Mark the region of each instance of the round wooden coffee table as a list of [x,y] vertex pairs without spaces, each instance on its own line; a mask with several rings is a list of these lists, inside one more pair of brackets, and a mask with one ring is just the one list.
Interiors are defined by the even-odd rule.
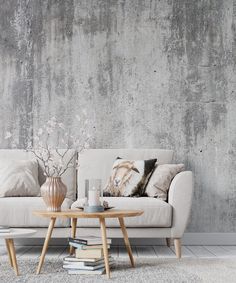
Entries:
[[[129,241],[128,236],[124,222],[124,217],[132,217],[139,216],[143,214],[143,210],[118,210],[114,209],[96,213],[86,213],[79,209],[77,210],[68,210],[59,212],[39,211],[34,211],[33,213],[38,216],[51,218],[49,225],[47,233],[45,240],[36,274],[40,273],[44,260],[48,246],[49,241],[54,227],[55,222],[57,218],[71,218],[72,227],[71,236],[74,238],[76,235],[76,227],[78,218],[98,218],[100,222],[100,225],[102,237],[103,247],[105,266],[107,276],[110,278],[109,256],[108,255],[107,241],[105,219],[108,218],[118,218],[123,235],[126,247],[132,266],[134,267],[134,261]],[[71,255],[74,249],[70,249]]]
[[25,229],[11,228],[9,233],[0,233],[0,238],[5,239],[5,241],[8,253],[10,264],[14,269],[17,276],[18,275],[19,275],[18,265],[17,263],[15,250],[13,238],[24,238],[34,234],[37,231],[30,229]]

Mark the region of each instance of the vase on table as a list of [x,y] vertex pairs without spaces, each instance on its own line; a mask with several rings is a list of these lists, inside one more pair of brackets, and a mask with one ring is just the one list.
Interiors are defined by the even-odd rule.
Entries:
[[41,187],[41,195],[43,199],[46,204],[47,208],[48,211],[52,211],[56,212],[61,211],[61,206],[66,196],[67,190],[67,189],[66,185],[62,182],[61,177],[47,177],[46,181],[45,182]]

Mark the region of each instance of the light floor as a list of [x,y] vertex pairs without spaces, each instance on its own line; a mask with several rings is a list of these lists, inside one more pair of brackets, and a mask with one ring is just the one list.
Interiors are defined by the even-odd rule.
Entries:
[[[236,258],[236,246],[182,246],[182,257],[193,258]],[[176,258],[174,251],[174,247],[170,248],[166,246],[132,246],[132,249],[134,257],[159,258]],[[16,246],[16,253],[18,259],[35,259],[39,258],[43,246]],[[49,247],[46,258],[62,258],[68,255],[68,247],[62,246],[53,246]],[[124,246],[115,246],[111,248],[110,253],[115,257],[119,257],[121,258],[128,257]],[[7,258],[7,252],[5,246],[0,246],[0,260],[6,258]]]

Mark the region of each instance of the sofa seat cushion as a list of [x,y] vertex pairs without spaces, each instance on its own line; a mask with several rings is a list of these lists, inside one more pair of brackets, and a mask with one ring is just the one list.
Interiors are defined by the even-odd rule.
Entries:
[[[0,198],[0,225],[6,225],[12,227],[48,227],[49,222],[49,218],[41,217],[33,215],[33,211],[38,210],[46,210],[45,203],[41,197],[6,197],[4,198]],[[70,227],[70,219],[60,219],[58,218],[55,223],[55,227]],[[69,209],[73,201],[66,198],[62,205],[62,209]]]
[[[171,227],[172,217],[172,209],[171,205],[159,199],[147,197],[134,198],[126,197],[104,197],[103,199],[109,203],[109,206],[113,207],[116,209],[125,209],[130,210],[141,209],[144,211],[143,215],[135,217],[129,217],[125,218],[125,223],[126,227]],[[78,227],[99,227],[99,223],[98,219],[82,219],[78,218]],[[118,219],[106,219],[106,227],[119,227]],[[83,198],[73,203],[72,208],[73,209],[79,206],[83,203]]]

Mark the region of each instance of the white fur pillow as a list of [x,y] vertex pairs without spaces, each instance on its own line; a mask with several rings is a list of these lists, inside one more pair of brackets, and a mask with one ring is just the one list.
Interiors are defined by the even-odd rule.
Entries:
[[184,170],[184,164],[164,164],[162,165],[158,165],[152,175],[146,187],[146,192],[147,196],[159,198],[165,201],[167,200],[167,196],[170,185],[173,178],[179,173]]
[[113,165],[112,172],[105,189],[104,188],[103,195],[106,196],[117,197],[121,196],[130,197],[134,196],[139,197],[143,195],[145,191],[145,187],[154,168],[156,163],[157,159],[143,160],[128,160],[117,158]]
[[38,180],[38,164],[36,160],[16,160],[0,159],[0,197],[33,196],[38,196],[40,193],[40,188]]

